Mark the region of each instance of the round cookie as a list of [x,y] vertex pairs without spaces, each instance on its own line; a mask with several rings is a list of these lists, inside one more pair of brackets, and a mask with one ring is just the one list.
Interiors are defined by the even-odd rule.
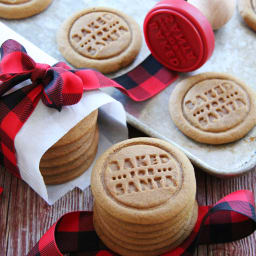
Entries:
[[179,214],[184,207],[191,199],[195,200],[196,184],[193,167],[188,159],[180,150],[168,143],[159,139],[149,138],[135,138],[118,143],[109,148],[97,161],[93,169],[91,180],[91,188],[97,204],[114,217],[123,221],[138,224],[153,224],[162,223]]
[[199,142],[211,144],[221,144],[235,141],[245,136],[256,124],[256,111],[255,94],[253,90],[247,86],[241,81],[231,75],[219,73],[203,73],[198,75],[187,78],[180,82],[174,89],[170,97],[169,104],[169,110],[173,121],[178,128],[187,136]]
[[100,211],[98,211],[96,207],[95,215],[97,215],[97,219],[102,223],[104,224],[100,225],[110,233],[112,237],[116,237],[122,241],[137,245],[150,245],[158,243],[158,244],[167,240],[167,238],[170,244],[171,238],[175,239],[173,241],[177,240],[176,239],[176,235],[186,224],[191,218],[194,210],[194,207],[196,207],[196,203],[194,203],[192,207],[186,212],[186,216],[178,221],[168,225],[160,230],[154,232],[144,233],[136,233],[136,229],[135,227],[133,232],[124,230],[117,225],[114,225],[110,222],[106,221],[105,216],[102,216]]
[[98,110],[95,110],[92,112],[87,116],[83,119],[75,126],[70,130],[58,141],[50,148],[53,148],[58,147],[70,144],[80,139],[84,135],[96,124],[98,115]]
[[52,0],[0,0],[0,16],[1,18],[10,19],[19,19],[26,18],[32,16],[41,12],[45,9],[51,4]]
[[115,241],[118,241],[118,244],[123,247],[131,250],[140,251],[151,251],[155,250],[171,245],[171,244],[176,242],[184,233],[184,229],[190,229],[191,232],[194,226],[191,225],[191,223],[192,217],[197,219],[196,212],[198,212],[198,208],[197,203],[195,203],[193,208],[189,213],[187,217],[184,221],[183,226],[179,228],[176,232],[171,233],[158,237],[160,238],[146,239],[137,239],[139,238],[133,239],[128,237],[117,233],[111,225],[111,227],[106,223],[100,219],[96,212],[95,216],[94,214],[95,222],[97,222],[101,226],[104,231],[105,235],[106,234]]
[[129,255],[138,256],[157,256],[172,250],[181,244],[189,236],[193,229],[196,223],[198,215],[198,206],[194,207],[194,211],[192,215],[192,217],[189,224],[185,226],[184,226],[183,230],[179,231],[181,232],[180,237],[177,237],[177,240],[173,243],[165,247],[158,249],[154,250],[146,251],[141,250],[142,247],[138,247],[140,250],[134,250],[128,249],[121,245],[125,245],[127,248],[126,243],[121,242],[116,239],[110,238],[112,237],[107,234],[105,234],[105,229],[103,233],[100,225],[97,223],[97,219],[95,220],[94,218],[94,226],[96,231],[100,238],[104,243],[107,247],[121,255],[126,256],[131,256]]
[[126,66],[132,62],[137,55],[141,47],[142,38],[139,26],[132,18],[121,12],[112,8],[100,7],[96,7],[83,10],[75,14],[64,23],[57,36],[57,41],[61,54],[74,66],[80,68],[91,68],[96,69],[103,73],[108,73],[116,71],[121,68]]
[[86,145],[83,150],[84,150],[80,156],[76,159],[70,162],[59,166],[53,167],[41,167],[40,165],[40,172],[45,176],[50,176],[59,174],[64,173],[70,171],[70,170],[78,167],[83,163],[86,158],[87,155],[90,155],[90,152],[95,150],[95,149],[97,146],[99,138],[99,134],[98,129],[97,130],[94,135],[95,136],[92,136],[90,140]]
[[48,160],[44,160],[42,157],[40,163],[40,168],[46,168],[57,167],[59,166],[68,164],[77,159],[85,152],[87,151],[90,145],[89,143],[84,143],[81,147],[74,151],[69,153],[66,155],[62,156],[52,159]]
[[96,148],[92,149],[91,153],[86,155],[86,157],[84,157],[84,161],[79,167],[72,169],[67,172],[56,175],[50,176],[43,176],[45,184],[49,185],[53,185],[60,184],[67,182],[76,178],[81,175],[89,168],[93,161],[96,155],[98,146],[98,143],[95,143],[95,147]]
[[108,214],[105,210],[95,203],[94,202],[94,207],[104,220],[112,226],[115,227],[117,231],[123,232],[127,235],[139,237],[151,238],[166,233],[168,228],[171,226],[175,226],[177,224],[184,221],[184,220],[188,214],[188,212],[191,212],[193,207],[194,207],[194,199],[191,199],[191,202],[182,209],[180,213],[169,220],[164,221],[166,222],[155,224],[147,225],[139,224],[135,224],[122,221],[119,219],[114,218]]
[[256,31],[256,0],[239,0],[238,3],[238,7],[240,14],[242,17],[245,23],[251,28]]
[[94,136],[97,124],[96,126],[96,123],[93,127],[78,140],[72,143],[65,145],[57,147],[50,147],[44,154],[42,158],[45,160],[47,160],[54,159],[54,158],[62,156],[74,151],[80,147],[85,143],[90,143],[90,141]]

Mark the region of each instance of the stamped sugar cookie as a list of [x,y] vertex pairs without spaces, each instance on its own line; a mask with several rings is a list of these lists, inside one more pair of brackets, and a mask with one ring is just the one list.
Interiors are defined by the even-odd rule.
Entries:
[[149,138],[138,138],[124,141],[113,146],[102,155],[97,161],[93,169],[91,180],[92,191],[96,201],[100,202],[101,207],[107,211],[112,215],[124,221],[142,224],[155,224],[163,222],[177,215],[192,198],[195,200],[195,195],[196,187],[193,167],[190,162],[184,154],[169,144],[161,140]]
[[252,28],[252,29],[256,31],[256,0],[239,0],[238,3],[238,7],[240,14],[247,25]]
[[96,155],[98,146],[98,140],[95,144],[94,142],[93,148],[90,153],[85,156],[84,155],[84,159],[83,163],[79,166],[75,168],[70,170],[63,173],[62,172],[56,175],[43,175],[44,180],[47,185],[51,185],[60,184],[67,182],[76,178],[83,174],[90,166],[92,163]]
[[97,161],[93,169],[91,180],[91,186],[94,197],[94,227],[101,240],[112,250],[122,255],[146,256],[155,256],[167,252],[182,243],[189,235],[193,229],[197,219],[198,213],[198,206],[195,199],[196,186],[193,167],[186,156],[172,145],[159,139],[147,138],[137,138],[121,142],[113,146],[104,153]]
[[[110,223],[107,218],[98,211],[100,210],[94,207],[94,211],[96,210],[95,214],[100,221],[104,223],[103,225],[100,225],[115,237],[125,242],[137,245],[152,245],[157,243],[158,248],[166,247],[161,242],[170,244],[176,240],[179,232],[182,233],[182,229],[186,224],[192,217],[194,208],[197,207],[193,201],[193,206],[190,210],[188,215],[187,213],[185,218],[181,218],[179,221],[175,221],[170,225],[168,221],[165,228],[162,228],[154,232],[138,232],[137,229],[138,225],[134,227],[133,231],[128,231],[123,229],[118,225]],[[115,229],[111,229],[112,225],[114,225]]]
[[61,146],[68,145],[77,141],[81,139],[92,127],[97,127],[94,125],[96,125],[98,114],[98,110],[96,109],[83,119],[75,126],[68,132],[58,141],[50,148],[52,149],[57,148]]
[[90,142],[93,138],[95,133],[95,129],[96,130],[98,129],[94,127],[98,125],[94,125],[89,131],[76,141],[72,143],[65,145],[57,147],[52,147],[48,149],[45,153],[42,158],[45,160],[50,160],[67,154],[78,149],[79,148],[85,143],[89,143],[90,145]]
[[123,232],[128,236],[129,236],[130,232],[136,232],[136,233],[135,237],[139,238],[139,237],[143,236],[143,238],[151,238],[168,233],[171,229],[174,230],[182,223],[184,223],[184,220],[192,210],[194,206],[194,202],[192,199],[191,202],[186,205],[179,213],[177,216],[173,216],[170,220],[165,221],[161,223],[154,224],[152,223],[151,225],[147,224],[141,224],[139,225],[124,221],[117,220],[117,219],[113,217],[106,211],[98,205],[96,204],[94,205],[94,209],[96,209],[99,214],[103,216],[104,220],[112,226],[116,226],[116,231]]
[[170,114],[174,122],[179,129],[190,138],[203,143],[214,144],[221,144],[235,141],[246,135],[256,124],[256,115],[255,94],[253,90],[236,78],[227,74],[217,73],[203,73],[189,78],[182,81],[176,86],[170,98],[169,105]]
[[[80,148],[74,151],[73,156],[74,157],[70,157],[70,154],[72,154],[72,152],[62,156],[59,162],[59,158],[52,159],[48,161],[44,162],[41,159],[39,167],[42,174],[43,175],[54,175],[68,171],[77,167],[83,163],[87,155],[96,148],[96,144],[98,144],[99,137],[99,133],[98,128],[97,129],[93,135],[88,142],[83,144]],[[64,157],[68,158],[66,159],[68,160],[63,160]]]
[[[176,247],[176,243],[182,238],[182,243],[186,238],[184,228],[188,229],[189,234],[191,232],[197,219],[197,204],[193,209],[190,215],[184,223],[183,227],[176,230],[170,234],[164,234],[159,241],[157,238],[148,239],[128,238],[125,236],[116,232],[109,226],[103,221],[98,218],[101,218],[97,214],[94,214],[96,221],[104,232],[109,238],[114,238],[111,240],[118,244],[119,247],[122,247],[135,252],[145,253],[142,255],[150,255],[150,252],[157,252],[156,256],[161,254],[161,253],[165,252],[167,246],[170,251]],[[133,253],[128,255],[134,255]]]
[[0,17],[7,19],[20,19],[32,16],[36,14],[41,12],[49,6],[52,1],[53,0],[0,0]]
[[80,68],[93,68],[98,70],[103,73],[107,73],[116,71],[132,62],[137,55],[141,47],[142,38],[139,26],[132,18],[117,10],[103,7],[96,7],[87,9],[75,14],[64,23],[57,36],[57,41],[61,54],[74,66]]
[[[197,205],[193,208],[192,216],[182,228],[178,230],[177,234],[175,234],[176,240],[161,248],[155,249],[144,249],[143,246],[138,246],[136,247],[126,242],[122,242],[119,238],[113,238],[109,232],[102,228],[102,222],[98,221],[97,216],[94,219],[94,225],[96,232],[99,236],[102,241],[107,245],[107,247],[121,255],[126,256],[132,256],[130,255],[137,256],[157,256],[170,251],[176,248],[185,241],[190,234],[194,227],[197,220],[198,214],[198,209]],[[154,239],[150,241],[154,244]],[[168,239],[168,237],[165,238]]]

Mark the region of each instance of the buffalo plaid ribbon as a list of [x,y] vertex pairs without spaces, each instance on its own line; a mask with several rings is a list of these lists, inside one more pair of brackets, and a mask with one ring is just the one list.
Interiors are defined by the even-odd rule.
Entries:
[[[213,206],[200,206],[197,223],[189,237],[177,248],[170,252],[163,254],[165,256],[189,256],[193,255],[196,246],[200,244],[208,244],[229,242],[243,238],[254,232],[256,228],[256,215],[254,199],[252,192],[245,190],[241,190],[228,195],[219,201]],[[44,235],[28,254],[28,256],[44,256],[48,255],[55,256],[59,256],[65,253],[89,252],[99,256],[112,256],[117,255],[101,245],[100,241],[94,230],[93,223],[93,213],[86,211],[68,213],[61,217]]]
[[[153,96],[172,83],[177,78],[177,74],[165,68],[160,64],[151,56],[140,65],[130,72],[113,80],[106,77],[97,71],[89,69],[84,69],[72,70],[69,66],[62,62],[57,63],[52,67],[46,64],[36,63],[26,52],[25,48],[17,42],[13,40],[8,40],[2,44],[0,51],[1,55],[0,70],[0,163],[15,175],[20,178],[20,174],[17,165],[16,155],[14,143],[15,137],[25,122],[32,113],[40,98],[46,106],[54,108],[61,111],[62,106],[76,104],[81,98],[84,91],[93,90],[105,87],[115,87],[136,101],[143,101]],[[32,83],[14,91],[12,90],[15,86],[29,79]]]

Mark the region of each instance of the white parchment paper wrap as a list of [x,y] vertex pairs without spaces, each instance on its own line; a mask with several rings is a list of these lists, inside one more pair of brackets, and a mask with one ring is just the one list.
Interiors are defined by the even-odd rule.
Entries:
[[[90,183],[90,176],[93,164],[84,174],[74,180],[61,185],[46,186],[40,173],[39,168],[39,163],[44,152],[62,137],[66,133],[80,121],[95,109],[100,108],[99,119],[100,137],[98,151],[96,158],[110,146],[114,143],[126,139],[128,135],[126,124],[126,116],[123,106],[117,101],[105,93],[98,91],[85,92],[83,98],[75,105],[63,107],[61,112],[47,107],[40,101],[35,110],[20,130],[15,139],[15,146],[17,154],[17,159],[18,165],[22,179],[32,187],[34,191],[38,193],[47,203],[52,204],[66,193],[76,187],[84,190]],[[52,65],[56,63],[57,61],[42,51],[34,45],[4,25],[0,21],[0,44],[9,39],[14,39],[23,45],[26,49],[28,53],[36,62],[45,63]]]

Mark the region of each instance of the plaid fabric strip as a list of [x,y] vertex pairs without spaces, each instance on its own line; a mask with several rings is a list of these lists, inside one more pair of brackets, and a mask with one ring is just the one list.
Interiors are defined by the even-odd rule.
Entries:
[[145,59],[141,64],[131,71],[121,76],[113,79],[118,83],[123,86],[127,91],[127,95],[131,97],[131,95],[141,101],[145,100],[152,97],[160,92],[175,81],[178,77],[178,73],[170,70],[166,68],[161,64],[151,55]]
[[94,90],[99,88],[110,87],[115,87],[135,101],[143,101],[148,99],[152,97],[160,92],[175,81],[179,75],[175,72],[169,70],[163,66],[151,55],[144,60],[141,64],[131,71],[123,75],[112,80],[106,77],[99,72],[95,71],[96,70],[85,69],[73,71],[76,74],[82,79],[84,86],[84,90]]
[[[27,55],[25,48],[17,42],[13,40],[8,40],[2,44],[0,51],[1,55],[0,71],[0,163],[2,164],[16,176],[20,177],[19,171],[17,165],[16,154],[14,144],[15,136],[32,113],[36,106],[40,98],[45,105],[61,111],[62,106],[76,104],[81,98],[84,91],[93,90],[105,87],[116,87],[135,101],[140,101],[148,99],[158,93],[173,82],[177,78],[177,74],[165,68],[150,56],[139,66],[130,72],[113,80],[111,80],[95,70],[86,69],[72,70],[69,66],[62,62],[58,63],[52,67],[46,64],[37,63]],[[7,95],[4,94],[20,83],[28,79],[31,79],[32,84]]]
[[[14,143],[16,135],[35,108],[41,97],[45,105],[61,110],[62,105],[68,105],[77,103],[82,96],[83,90],[83,85],[81,79],[65,68],[64,64],[60,63],[53,67],[43,64],[37,64],[28,56],[24,47],[14,40],[8,40],[1,46],[0,81],[0,141],[0,162],[11,172],[18,177],[20,177],[19,171],[17,166],[16,153]],[[6,95],[3,95],[21,82],[31,78],[32,84],[24,87]]]
[[[254,198],[252,192],[245,190],[241,190],[228,195],[213,206],[203,206],[199,207],[198,220],[190,236],[177,248],[170,252],[163,254],[165,256],[192,256],[197,245],[200,244],[207,244],[233,241],[244,237],[252,233],[256,230],[256,211],[254,203]],[[102,246],[98,237],[93,228],[93,212],[73,212],[65,215],[51,227],[35,246],[28,255],[31,256],[62,255],[62,253],[77,252],[88,252],[93,253],[98,256],[113,256],[117,255],[106,248]]]

